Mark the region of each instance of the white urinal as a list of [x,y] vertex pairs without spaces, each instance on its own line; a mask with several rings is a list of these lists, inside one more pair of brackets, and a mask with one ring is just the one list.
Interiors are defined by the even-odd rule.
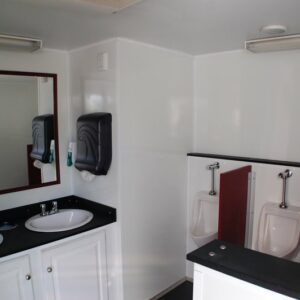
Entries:
[[218,226],[219,196],[212,196],[208,195],[208,192],[201,192],[196,195],[194,200],[192,210],[191,227],[190,229],[192,238],[196,244],[200,247],[209,242],[217,238]]
[[294,251],[297,247],[299,243],[300,227],[300,207],[290,206],[285,209],[279,208],[278,203],[267,203],[263,206],[261,214],[258,231],[257,249],[264,253],[283,258],[289,257]]

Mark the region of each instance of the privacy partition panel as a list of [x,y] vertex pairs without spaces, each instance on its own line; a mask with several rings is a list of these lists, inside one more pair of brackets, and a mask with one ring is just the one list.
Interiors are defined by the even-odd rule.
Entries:
[[251,171],[251,166],[248,166],[237,169],[221,174],[220,179],[219,221],[218,230],[218,239],[243,246],[245,245],[245,239],[246,223],[247,211],[248,189],[248,175]]

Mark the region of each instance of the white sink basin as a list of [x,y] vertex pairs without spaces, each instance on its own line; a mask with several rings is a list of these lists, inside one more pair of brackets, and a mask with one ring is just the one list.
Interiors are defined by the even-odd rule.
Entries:
[[36,215],[32,217],[25,222],[25,227],[31,231],[44,232],[56,232],[65,231],[77,228],[82,226],[86,224],[92,220],[93,216],[91,212],[85,210],[77,209],[62,209],[57,213],[53,214],[44,216]]

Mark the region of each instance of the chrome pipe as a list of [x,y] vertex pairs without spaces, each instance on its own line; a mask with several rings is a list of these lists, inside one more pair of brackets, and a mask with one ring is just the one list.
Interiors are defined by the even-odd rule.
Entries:
[[287,185],[287,179],[291,177],[293,173],[288,169],[283,172],[279,173],[278,176],[283,179],[283,185],[282,196],[282,200],[280,204],[279,205],[280,208],[285,209],[288,207],[287,203],[286,203]]
[[212,196],[216,195],[215,186],[215,170],[220,168],[220,166],[218,162],[211,164],[207,166],[208,170],[211,170],[211,190],[209,191],[209,195],[213,195]]

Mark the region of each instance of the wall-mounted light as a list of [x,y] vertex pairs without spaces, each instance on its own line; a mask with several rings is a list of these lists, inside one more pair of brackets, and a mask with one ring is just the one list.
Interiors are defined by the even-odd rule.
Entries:
[[287,35],[283,36],[266,38],[251,40],[246,41],[245,44],[245,49],[249,50],[249,51],[257,53],[262,52],[280,51],[291,50],[295,50],[300,49],[300,34],[296,34],[294,35]]
[[0,47],[1,49],[12,50],[20,50],[33,52],[42,48],[42,41],[43,40],[24,37],[8,35],[4,35],[0,34]]

